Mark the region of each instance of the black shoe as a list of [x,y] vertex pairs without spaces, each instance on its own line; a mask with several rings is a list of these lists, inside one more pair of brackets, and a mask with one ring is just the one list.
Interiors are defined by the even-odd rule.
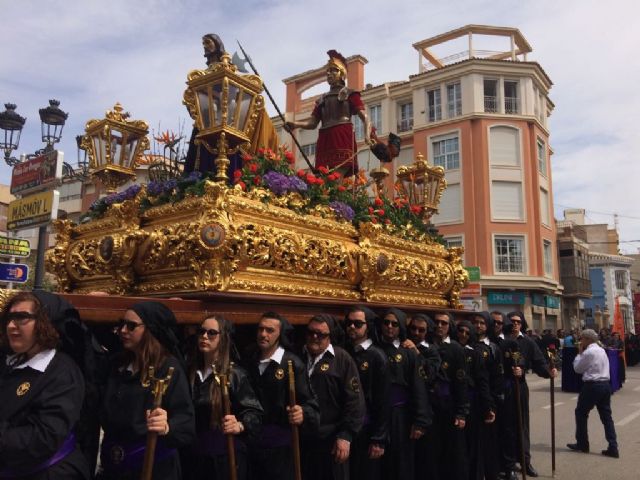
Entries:
[[589,453],[589,446],[584,447],[579,445],[576,443],[574,444],[567,444],[567,446],[570,450],[583,452],[584,453]]
[[531,464],[527,464],[526,467],[526,472],[527,476],[532,477],[538,477],[538,473],[533,467]]
[[516,472],[515,471],[511,471],[509,472],[505,472],[505,476],[506,480],[519,480],[519,478]]
[[606,450],[601,451],[602,455],[614,458],[619,458],[619,453],[618,449],[615,449],[610,447]]

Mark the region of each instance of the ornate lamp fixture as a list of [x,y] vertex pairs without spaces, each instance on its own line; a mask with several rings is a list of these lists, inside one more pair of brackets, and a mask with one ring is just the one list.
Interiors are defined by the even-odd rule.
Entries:
[[4,112],[0,113],[0,128],[3,132],[3,137],[0,137],[0,149],[4,150],[4,157],[5,161],[9,166],[13,166],[20,162],[18,159],[11,157],[12,151],[18,149],[21,132],[27,119],[19,115],[16,111],[16,105],[11,103],[6,103]]
[[438,207],[442,193],[446,187],[446,181],[444,178],[444,168],[440,166],[429,166],[421,153],[418,153],[416,161],[412,165],[400,167],[396,175],[401,189],[408,199],[411,205],[418,205],[422,207],[422,217],[425,222],[429,221],[432,215],[438,212]]
[[93,119],[88,121],[85,128],[85,134],[79,147],[87,151],[92,175],[100,180],[106,188],[108,193],[115,193],[118,187],[135,177],[135,169],[141,154],[149,148],[148,131],[148,124],[141,120],[129,120],[129,112],[124,112],[120,104],[116,103],[112,110],[106,112],[104,119]]
[[382,197],[380,196],[386,195],[386,190],[384,186],[384,180],[391,174],[387,168],[381,166],[373,169],[369,173],[370,177],[375,181],[376,191],[377,196]]
[[238,75],[236,66],[231,63],[231,57],[225,53],[220,56],[220,62],[214,62],[205,70],[193,70],[188,74],[187,83],[188,87],[183,94],[183,102],[187,107],[198,131],[195,141],[202,144],[212,153],[218,155],[215,161],[217,172],[215,179],[219,182],[227,182],[227,169],[230,163],[227,154],[232,153],[240,146],[249,142],[254,132],[260,111],[264,109],[264,99],[260,94],[263,89],[262,80],[256,75]]
[[64,112],[59,108],[60,102],[53,99],[49,101],[49,106],[45,108],[39,109],[39,114],[41,121],[41,134],[42,140],[49,148],[60,141],[62,133],[68,114]]

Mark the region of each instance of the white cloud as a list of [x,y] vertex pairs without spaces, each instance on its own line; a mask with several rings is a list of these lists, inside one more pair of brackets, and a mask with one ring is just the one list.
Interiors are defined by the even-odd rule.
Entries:
[[[411,43],[471,23],[519,27],[534,49],[530,59],[538,61],[555,83],[550,95],[556,106],[550,122],[555,203],[639,218],[637,184],[640,168],[634,157],[640,108],[640,96],[637,86],[640,70],[636,51],[640,38],[633,20],[640,12],[640,5],[634,0],[620,0],[615,3],[579,0],[518,2],[508,0],[424,1],[327,1],[135,0],[91,1],[87,0],[21,1],[0,0],[3,16],[3,39],[0,45],[0,101],[18,103],[18,112],[28,118],[19,151],[40,148],[38,109],[46,105],[49,98],[59,98],[62,108],[70,113],[61,147],[69,160],[75,161],[75,135],[82,132],[87,119],[100,117],[119,100],[134,118],[146,119],[153,128],[177,128],[178,120],[188,118],[181,102],[187,71],[205,66],[199,39],[203,33],[216,32],[223,38],[227,50],[234,52],[236,38],[242,41],[278,103],[284,107],[283,78],[324,64],[327,49],[335,48],[346,55],[361,54],[368,58],[366,81],[374,84],[405,79],[417,70],[417,55]],[[620,217],[620,231],[622,240],[640,240],[640,220]],[[1,166],[0,181],[7,182],[10,169]],[[612,223],[612,217],[592,215],[595,220]],[[630,252],[640,244],[622,244]]]

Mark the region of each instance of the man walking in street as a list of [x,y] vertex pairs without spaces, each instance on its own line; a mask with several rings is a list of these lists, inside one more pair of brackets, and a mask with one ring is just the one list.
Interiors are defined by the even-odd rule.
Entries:
[[583,385],[580,393],[575,411],[576,429],[576,443],[567,444],[568,449],[589,453],[588,427],[588,417],[591,410],[596,407],[604,427],[608,448],[602,451],[603,455],[615,458],[620,458],[610,403],[611,397],[609,363],[607,355],[603,348],[598,343],[598,336],[594,330],[586,329],[581,332],[579,346],[579,353],[574,360],[573,365],[575,372],[582,375]]

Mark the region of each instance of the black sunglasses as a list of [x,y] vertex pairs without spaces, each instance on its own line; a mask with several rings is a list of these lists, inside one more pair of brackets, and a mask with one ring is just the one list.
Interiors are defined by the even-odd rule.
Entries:
[[469,336],[470,334],[469,330],[465,329],[459,329],[457,330],[458,334]]
[[503,323],[505,322],[501,321],[494,320],[494,324],[497,325],[503,325]]
[[7,324],[13,321],[16,325],[20,326],[24,326],[31,320],[36,318],[35,315],[29,312],[11,312],[7,314],[6,319]]
[[352,326],[353,326],[357,329],[359,329],[363,327],[366,323],[365,321],[355,320],[347,320],[345,323],[345,327],[348,328]]
[[449,321],[446,321],[436,320],[433,322],[437,325],[449,325]]
[[117,332],[121,331],[124,326],[129,332],[130,332],[134,331],[137,327],[145,325],[143,323],[139,323],[134,321],[124,319],[120,319],[117,324],[115,331]]
[[315,330],[309,329],[306,330],[306,335],[309,337],[315,337],[319,339],[325,339],[329,337],[331,333],[320,332]]
[[384,319],[383,322],[384,325],[388,327],[390,326],[395,328],[399,327],[399,323],[400,322],[387,319]]
[[220,334],[221,333],[217,330],[213,329],[206,329],[203,327],[199,327],[197,331],[198,336],[202,336],[206,334],[209,340],[210,339],[211,339]]
[[512,324],[520,324],[523,322],[520,320],[513,319],[511,320]]
[[409,328],[411,331],[419,333],[424,333],[426,332],[426,328],[422,327],[418,327],[413,325],[410,325]]

